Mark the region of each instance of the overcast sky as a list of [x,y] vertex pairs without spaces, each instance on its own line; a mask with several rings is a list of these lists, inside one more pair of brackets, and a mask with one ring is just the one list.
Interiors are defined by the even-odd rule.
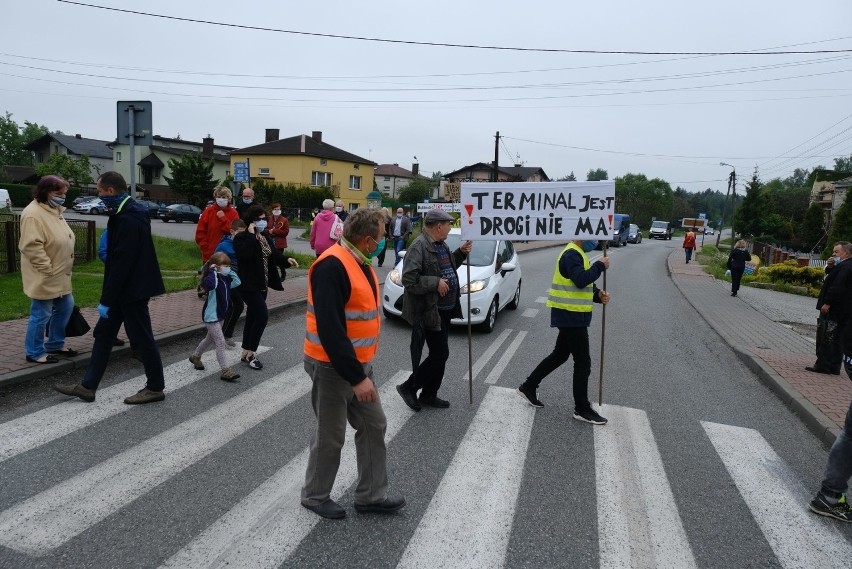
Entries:
[[[0,111],[12,112],[15,122],[32,121],[69,134],[112,141],[116,135],[116,100],[152,100],[155,134],[198,141],[209,134],[219,144],[241,148],[263,142],[265,128],[278,128],[282,138],[320,130],[325,142],[379,163],[397,163],[409,169],[416,156],[425,175],[494,160],[495,132],[502,134],[498,162],[541,167],[553,179],[573,172],[581,181],[592,167],[607,169],[610,179],[632,172],[658,177],[690,191],[725,190],[729,162],[743,181],[758,166],[762,180],[789,176],[794,169],[833,164],[833,157],[852,155],[852,3],[848,0],[770,0],[695,2],[653,0],[484,2],[435,0],[425,2],[326,0],[322,2],[189,0],[80,0],[84,5],[48,0],[4,1],[0,53]],[[827,51],[840,52],[775,55],[658,55],[663,52]],[[636,55],[568,53],[576,50],[647,52]],[[416,44],[324,37],[317,34],[409,41]],[[485,46],[520,49],[482,49],[418,44],[430,43]],[[90,7],[98,5],[168,17],[155,17]]]

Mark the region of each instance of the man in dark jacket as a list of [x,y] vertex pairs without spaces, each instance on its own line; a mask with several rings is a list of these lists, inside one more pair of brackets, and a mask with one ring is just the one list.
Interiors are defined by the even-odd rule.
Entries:
[[128,195],[126,183],[121,175],[115,172],[105,172],[97,181],[98,195],[110,211],[103,285],[98,310],[100,317],[93,331],[94,341],[90,362],[81,384],[55,385],[56,391],[77,397],[88,402],[94,401],[96,391],[105,371],[113,345],[122,324],[132,345],[143,363],[147,380],[145,388],[124,400],[125,404],[140,404],[164,400],[164,379],[162,361],[154,338],[148,306],[151,297],[166,293],[151,235],[150,220],[146,209]]
[[[805,370],[817,373],[840,375],[843,356],[843,333],[852,311],[852,299],[848,296],[852,290],[852,261],[847,260],[852,254],[852,246],[849,242],[841,241],[834,244],[832,256],[826,266],[826,276],[820,291],[816,307],[819,312],[819,325],[822,331],[817,339],[816,350],[817,359],[813,366],[807,366]],[[823,338],[823,333],[828,333],[828,327],[833,328],[832,338],[827,339]]]
[[518,393],[533,407],[544,407],[543,403],[537,399],[537,389],[543,379],[567,361],[570,356],[574,356],[574,368],[573,375],[574,419],[597,425],[607,424],[607,420],[592,409],[587,392],[591,366],[588,331],[591,321],[593,303],[609,303],[609,294],[597,288],[594,283],[609,266],[609,259],[604,257],[591,264],[587,256],[597,245],[596,241],[576,240],[569,243],[562,251],[557,261],[546,306],[551,307],[551,327],[557,327],[559,331],[553,352],[542,360],[519,388]]
[[[423,405],[439,408],[449,407],[449,402],[437,397],[449,355],[448,337],[451,318],[461,318],[460,287],[456,270],[470,252],[472,244],[468,240],[452,253],[445,243],[453,218],[441,209],[432,209],[426,214],[423,232],[411,245],[407,252],[403,266],[402,282],[405,290],[404,295],[402,317],[413,326],[410,348],[413,372],[407,380],[396,388],[407,405],[414,411],[419,411]],[[424,343],[428,345],[429,353],[426,359],[420,362]],[[418,400],[416,393],[423,389]]]

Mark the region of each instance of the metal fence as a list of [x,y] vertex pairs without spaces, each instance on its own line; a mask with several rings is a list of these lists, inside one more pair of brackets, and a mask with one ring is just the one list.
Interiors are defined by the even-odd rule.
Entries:
[[[18,244],[20,237],[20,216],[13,214],[0,214],[0,273],[13,273],[18,272],[20,265],[20,253],[18,249]],[[96,225],[94,221],[80,220],[66,220],[75,235],[75,264],[90,262],[96,258]]]

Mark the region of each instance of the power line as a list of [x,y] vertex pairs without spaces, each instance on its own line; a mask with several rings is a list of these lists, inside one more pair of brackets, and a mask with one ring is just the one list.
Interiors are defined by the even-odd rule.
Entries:
[[358,36],[354,36],[272,28],[165,15],[65,0],[56,0],[61,3],[122,13],[185,22],[249,30],[325,38],[408,45],[485,50],[554,53],[606,55],[664,55],[687,56],[742,56],[765,55],[791,55],[837,53],[851,53],[852,49],[832,50],[764,51],[692,52],[623,50],[593,50],[587,49],[577,50],[550,48],[534,48],[436,42],[429,42]]

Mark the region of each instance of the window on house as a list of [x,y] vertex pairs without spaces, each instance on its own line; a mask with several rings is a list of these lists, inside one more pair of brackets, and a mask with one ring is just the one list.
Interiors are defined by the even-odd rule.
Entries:
[[390,176],[384,176],[384,181],[389,181],[391,180]]
[[122,152],[118,151],[115,154],[115,161],[117,162],[121,162],[122,160]]
[[44,154],[40,152],[36,154],[36,160],[39,164],[40,163],[44,161]]
[[332,174],[328,172],[313,171],[312,173],[311,186],[332,186]]
[[267,176],[270,174],[268,166],[267,168],[259,168],[259,175],[263,176]]
[[349,189],[360,190],[361,188],[361,184],[362,176],[356,176],[352,175],[349,179]]
[[154,171],[154,178],[159,179],[161,176],[162,169],[160,168],[156,168]]
[[355,170],[359,170],[360,165],[356,163],[355,165],[354,163],[354,168]]
[[320,159],[320,165],[322,166],[326,166],[327,164],[327,159]]
[[382,187],[384,188],[383,189],[387,192],[391,191],[390,190],[390,186],[386,185]]

